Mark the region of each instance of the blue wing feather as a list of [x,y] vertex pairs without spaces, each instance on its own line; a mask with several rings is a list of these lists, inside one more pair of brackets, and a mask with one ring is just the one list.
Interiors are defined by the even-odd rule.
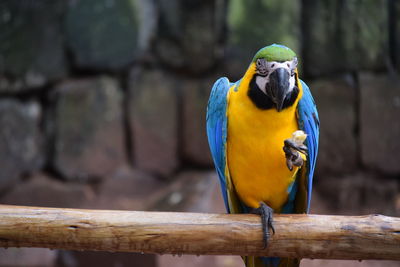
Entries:
[[306,176],[307,180],[307,214],[309,211],[311,199],[312,187],[312,183],[315,167],[318,149],[319,131],[319,119],[318,114],[314,100],[308,87],[302,80],[301,82],[303,91],[303,95],[299,102],[298,107],[298,121],[300,129],[304,131],[307,134],[306,145],[308,149],[308,155],[306,164],[307,170]]
[[225,151],[227,132],[227,117],[226,113],[227,105],[227,95],[231,85],[226,77],[224,77],[219,79],[215,82],[211,92],[208,104],[206,121],[207,123],[207,133],[210,149],[214,163],[216,169],[219,177],[223,197],[227,211],[229,212],[228,198],[227,193],[227,183],[225,175],[226,155]]

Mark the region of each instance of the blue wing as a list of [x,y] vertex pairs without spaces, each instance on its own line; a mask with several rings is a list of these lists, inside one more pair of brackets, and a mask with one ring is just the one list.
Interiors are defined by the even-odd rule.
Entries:
[[206,126],[209,145],[214,164],[219,177],[222,193],[226,208],[229,212],[228,198],[227,193],[227,182],[225,173],[226,161],[226,149],[225,151],[227,134],[227,99],[230,86],[229,80],[223,76],[215,82],[210,95],[208,103],[206,120],[207,124]]
[[[304,184],[306,192],[306,210],[308,214],[310,206],[311,199],[312,187],[312,183],[316,161],[318,149],[319,135],[319,121],[318,114],[314,100],[308,87],[303,81],[300,81],[302,86],[303,91],[303,95],[299,102],[298,107],[298,121],[300,129],[304,131],[307,135],[305,143],[308,149],[308,155],[306,163],[306,167],[305,178]],[[297,189],[301,191],[301,188]]]

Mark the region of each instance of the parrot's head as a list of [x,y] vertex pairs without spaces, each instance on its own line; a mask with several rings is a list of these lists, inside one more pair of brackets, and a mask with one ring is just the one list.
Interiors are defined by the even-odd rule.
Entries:
[[285,46],[276,44],[272,44],[261,49],[257,52],[252,62],[255,66],[255,70],[250,85],[249,96],[258,107],[264,109],[275,108],[279,112],[285,108],[292,105],[296,100],[299,90],[296,83],[297,67],[297,58],[295,53],[290,49]]

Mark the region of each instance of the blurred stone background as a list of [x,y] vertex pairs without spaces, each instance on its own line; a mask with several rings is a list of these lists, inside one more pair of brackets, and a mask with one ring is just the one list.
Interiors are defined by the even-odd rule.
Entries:
[[[0,0],[0,203],[57,207],[145,210],[224,212],[205,134],[205,110],[212,83],[222,75],[234,81],[241,77],[256,51],[267,44],[282,43],[297,51],[300,59],[301,76],[311,88],[320,112],[321,126],[320,149],[312,208],[312,213],[329,214],[354,214],[381,213],[400,217],[400,0],[378,0],[321,1],[313,0],[103,0]],[[243,266],[239,257],[184,256],[180,257],[120,253],[83,252],[9,248],[0,250],[0,266]],[[332,261],[304,260],[301,266],[400,266],[397,262],[363,261]]]

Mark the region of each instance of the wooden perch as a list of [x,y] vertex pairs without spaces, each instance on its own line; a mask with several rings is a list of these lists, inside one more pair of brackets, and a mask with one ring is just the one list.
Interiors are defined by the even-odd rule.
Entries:
[[46,208],[0,205],[0,247],[38,247],[74,250],[91,250],[169,254],[265,255],[272,256],[304,258],[339,259],[381,259],[400,260],[400,218],[387,217],[380,215],[357,216],[293,215],[275,215],[276,234],[272,236],[268,248],[263,250],[262,234],[260,216],[244,214],[237,215],[163,212],[118,211]]

